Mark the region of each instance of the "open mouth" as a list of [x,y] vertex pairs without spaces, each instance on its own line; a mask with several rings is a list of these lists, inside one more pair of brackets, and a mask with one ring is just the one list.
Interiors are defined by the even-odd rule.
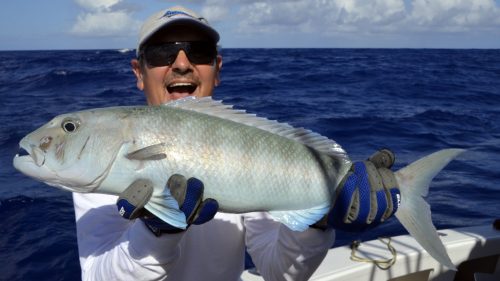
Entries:
[[168,93],[173,94],[175,93],[180,94],[191,94],[196,90],[197,86],[195,83],[183,82],[179,82],[181,83],[172,83],[168,85],[167,84],[167,89]]
[[21,147],[19,147],[18,154],[17,152],[16,157],[28,156],[30,155],[28,151],[25,149]]
[[19,148],[18,152],[15,156],[15,158],[22,158],[26,159],[31,158],[31,159],[36,165],[40,167],[40,166],[44,165],[45,161],[45,156],[42,150],[34,145],[30,145],[31,150],[26,148],[21,145]]

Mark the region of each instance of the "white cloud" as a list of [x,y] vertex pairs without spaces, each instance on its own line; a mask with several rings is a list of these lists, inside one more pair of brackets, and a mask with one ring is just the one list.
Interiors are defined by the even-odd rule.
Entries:
[[129,15],[122,11],[118,11],[114,12],[102,12],[88,13],[78,16],[77,21],[71,30],[72,33],[79,35],[106,36],[121,36],[128,35],[137,29],[132,28],[138,24],[135,21],[129,17]]
[[263,32],[306,31],[310,29],[310,24],[315,21],[313,18],[319,16],[315,13],[319,10],[311,7],[310,1],[305,0],[301,1],[262,2],[258,2],[242,6],[238,14],[241,19],[239,23],[239,29],[243,32]]
[[[247,40],[245,44],[254,42],[251,38],[265,38],[293,46],[294,42],[312,40],[317,42],[312,44],[355,42],[356,46],[389,40],[385,46],[400,42],[408,42],[420,38],[426,40],[428,34],[434,34],[436,38],[444,34],[459,38],[463,35],[487,34],[485,38],[497,38],[500,34],[500,9],[498,0],[340,0],[188,0],[186,5],[202,15],[221,32],[222,37],[234,36],[233,44],[239,44],[240,40]],[[87,36],[126,36],[135,37],[141,22],[131,18],[136,12],[145,9],[136,7],[144,4],[129,0],[74,0],[83,10],[76,20],[71,30],[75,34]],[[158,9],[167,7],[164,2]]]
[[228,7],[224,5],[215,4],[211,4],[203,7],[201,11],[200,10],[200,15],[201,15],[208,20],[211,24],[222,21],[226,18],[229,13],[229,9]]
[[276,1],[267,0],[251,3],[243,0],[239,10],[239,32],[245,33],[264,32],[295,32],[299,31],[326,34],[348,32],[403,32],[422,31],[441,32],[496,29],[500,31],[500,9],[494,0],[442,0],[438,1],[420,0],[405,1],[399,0],[317,0]]
[[249,32],[260,32],[265,31],[269,32],[278,31],[303,31],[319,33],[344,32],[350,32],[356,30],[367,29],[387,29],[392,23],[403,20],[405,16],[405,6],[403,0],[376,0],[372,1],[358,0],[298,0],[300,1],[262,2],[257,2],[252,4],[242,5],[239,14],[241,18],[239,25],[240,31]]
[[77,35],[86,36],[109,36],[113,37],[128,36],[137,33],[140,23],[132,18],[129,11],[120,7],[119,3],[123,0],[76,0],[76,3],[86,10],[88,12],[81,13],[77,18],[76,22],[71,29],[70,32]]
[[420,29],[425,30],[429,28],[437,29],[440,31],[464,31],[472,29],[479,29],[500,28],[500,9],[493,0],[445,0],[437,1],[415,0],[412,2],[413,9],[408,18],[408,22],[413,24]]
[[117,4],[123,0],[75,0],[77,4],[86,9],[92,11],[97,11],[95,12],[102,11],[110,11],[111,7]]
[[405,10],[404,2],[400,0],[380,0],[370,1],[357,0],[353,1],[337,1],[337,8],[341,11],[338,15],[337,22],[340,25],[356,25],[361,24],[366,25],[370,25],[374,24],[380,26],[387,25],[404,18]]

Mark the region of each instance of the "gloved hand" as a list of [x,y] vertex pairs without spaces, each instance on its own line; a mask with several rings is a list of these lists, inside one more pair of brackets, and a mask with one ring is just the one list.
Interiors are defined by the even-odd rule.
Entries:
[[394,154],[388,148],[378,151],[365,161],[355,162],[337,189],[334,203],[332,208],[324,219],[315,225],[323,228],[330,227],[346,231],[359,231],[374,227],[385,221],[395,213],[400,203],[400,196],[399,187],[395,178],[394,173],[390,170],[395,160]]
[[[175,174],[169,178],[166,188],[169,188],[172,195],[177,201],[180,207],[180,210],[184,212],[188,226],[192,224],[198,225],[209,221],[214,217],[218,209],[218,204],[216,200],[209,198],[202,201],[204,187],[202,182],[195,178],[191,178],[187,179],[181,175]],[[184,231],[165,222],[153,215],[143,208],[149,200],[153,192],[153,186],[149,180],[137,180],[121,193],[117,201],[117,205],[120,215],[125,218],[130,219],[140,218],[145,224],[157,237],[164,233],[178,233]]]

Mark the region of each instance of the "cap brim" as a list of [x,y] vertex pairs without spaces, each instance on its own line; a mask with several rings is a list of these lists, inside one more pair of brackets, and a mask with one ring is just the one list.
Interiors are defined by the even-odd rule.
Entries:
[[189,18],[179,18],[175,19],[172,19],[151,29],[149,33],[141,39],[139,43],[136,51],[139,52],[140,48],[159,31],[165,29],[172,27],[179,26],[191,26],[196,29],[200,30],[207,35],[207,37],[215,43],[219,41],[220,37],[217,31],[208,25],[199,21],[195,19]]

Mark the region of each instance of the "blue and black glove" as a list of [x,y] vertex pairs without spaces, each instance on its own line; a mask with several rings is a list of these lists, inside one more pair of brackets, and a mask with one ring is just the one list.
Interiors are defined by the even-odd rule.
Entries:
[[[210,198],[202,200],[203,196],[204,186],[202,182],[195,178],[186,179],[184,176],[176,174],[170,177],[165,188],[169,188],[171,194],[177,201],[180,207],[180,210],[184,212],[188,226],[192,224],[198,225],[207,222],[213,218],[218,210],[218,204],[216,200]],[[149,200],[153,192],[153,186],[149,180],[137,180],[121,193],[117,201],[117,205],[120,215],[125,218],[130,219],[140,218],[151,231],[157,236],[159,236],[164,233],[178,233],[185,230],[177,228],[161,220],[143,208]]]
[[399,187],[393,172],[390,170],[395,160],[394,154],[388,148],[378,151],[365,161],[355,162],[337,189],[334,203],[332,208],[326,217],[315,225],[322,228],[329,227],[351,232],[362,231],[376,226],[388,219],[396,212],[400,202],[400,196]]

